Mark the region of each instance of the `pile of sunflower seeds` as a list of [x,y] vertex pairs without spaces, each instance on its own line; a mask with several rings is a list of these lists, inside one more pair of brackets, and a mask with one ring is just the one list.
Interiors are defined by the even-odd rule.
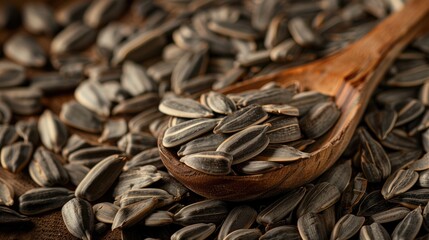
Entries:
[[[17,225],[43,217],[45,213],[61,209],[65,226],[73,236],[86,240],[102,236],[110,229],[121,229],[123,239],[350,239],[427,239],[429,235],[429,62],[429,35],[418,39],[399,56],[371,101],[360,127],[340,160],[329,170],[313,182],[270,199],[241,203],[233,203],[202,198],[192,193],[165,171],[155,141],[162,134],[164,123],[171,127],[163,143],[168,147],[176,147],[184,163],[211,174],[227,174],[231,169],[202,168],[201,159],[227,159],[226,165],[241,161],[233,170],[243,174],[255,174],[282,166],[277,161],[267,160],[275,152],[294,154],[305,161],[305,149],[330,128],[325,122],[311,121],[315,115],[337,112],[333,100],[319,93],[299,90],[299,86],[280,87],[271,83],[256,91],[225,96],[209,90],[221,89],[238,81],[299,65],[336,52],[367,33],[380,20],[403,6],[402,0],[341,1],[337,0],[261,0],[247,1],[135,0],[129,8],[126,0],[97,0],[92,2],[78,1],[55,10],[43,3],[28,3],[20,9],[3,3],[0,8],[0,29],[10,35],[0,44],[4,55],[0,61],[0,160],[3,170],[18,174],[28,174],[37,187],[19,196],[7,179],[0,179],[0,224]],[[58,115],[44,106],[42,99],[60,92],[66,94],[74,90],[74,100],[63,104]],[[248,144],[255,144],[254,152],[225,154],[217,147],[236,149],[236,133]],[[178,126],[209,128],[216,133],[198,137],[193,133],[183,139],[183,132],[173,130]],[[273,92],[289,98],[280,103],[269,99]],[[199,103],[185,96],[202,93]],[[247,142],[249,133],[264,141]],[[138,21],[116,21],[130,16]],[[234,117],[243,117],[248,121],[237,121]],[[97,136],[95,141],[84,132]],[[176,116],[169,119],[165,114]]]
[[[296,148],[304,148],[326,133],[334,126],[340,115],[340,111],[329,97],[317,92],[309,91],[296,94],[296,89],[295,85],[285,88],[270,83],[257,90],[252,90],[235,94],[224,95],[212,91],[201,95],[200,102],[187,98],[171,97],[163,100],[159,105],[159,109],[162,113],[172,116],[162,140],[163,145],[170,148],[178,147],[177,153],[183,163],[192,168],[205,173],[215,175],[226,175],[231,173],[231,165],[235,166],[232,172],[246,174],[260,174],[280,168],[282,164],[306,159],[310,155]],[[304,134],[306,138],[302,139]]]

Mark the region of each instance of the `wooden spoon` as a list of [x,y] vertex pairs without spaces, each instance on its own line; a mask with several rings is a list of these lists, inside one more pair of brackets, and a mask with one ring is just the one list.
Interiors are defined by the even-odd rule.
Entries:
[[337,105],[341,110],[341,117],[333,128],[323,137],[317,140],[312,149],[310,158],[289,164],[277,170],[263,174],[244,176],[217,176],[205,174],[191,168],[180,162],[175,152],[162,146],[160,137],[158,144],[162,160],[169,172],[177,179],[190,189],[198,194],[208,198],[238,201],[267,197],[298,187],[313,180],[333,165],[340,156],[348,144],[357,126],[373,92],[387,70],[401,50],[412,41],[428,22],[429,18],[429,3],[425,0],[412,0],[400,11],[389,16],[364,37],[340,52],[336,54],[309,64],[289,69],[273,74],[246,81],[230,87],[222,91],[222,93],[234,93],[259,88],[269,82],[276,82],[285,85],[297,82],[306,89],[318,91],[334,97]]

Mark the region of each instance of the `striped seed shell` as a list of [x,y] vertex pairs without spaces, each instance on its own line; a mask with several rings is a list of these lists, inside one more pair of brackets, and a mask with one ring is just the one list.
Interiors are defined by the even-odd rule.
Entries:
[[130,93],[131,95],[136,96],[148,92],[156,92],[158,89],[157,83],[150,77],[149,77],[147,72],[145,68],[135,63],[130,61],[126,61],[123,65],[123,73],[121,79],[121,83],[124,89]]
[[25,66],[30,67],[42,67],[46,64],[47,60],[46,54],[44,50],[36,40],[36,39],[31,36],[26,34],[19,33],[12,36],[9,40],[5,42],[3,47],[5,55],[9,58]]
[[144,133],[129,133],[123,136],[117,143],[118,148],[130,155],[135,155],[143,151],[157,146],[157,140],[155,137],[148,133],[142,132]]
[[302,216],[307,213],[318,213],[328,208],[337,202],[340,198],[341,194],[337,187],[331,183],[325,182],[317,184],[311,189],[305,195],[297,209],[297,216]]
[[26,74],[25,68],[22,66],[12,62],[6,60],[2,60],[1,62],[0,60],[0,87],[2,88],[9,87],[18,86],[25,82]]
[[298,120],[296,117],[290,117],[279,116],[273,117],[265,121],[271,125],[267,131],[267,135],[270,139],[270,143],[283,143],[295,141],[301,138],[302,136]]
[[174,216],[171,212],[158,210],[147,216],[144,221],[144,225],[147,226],[153,227],[158,226],[164,226],[173,223],[173,216]]
[[295,17],[291,19],[290,18],[288,25],[289,31],[296,43],[303,47],[313,47],[322,44],[322,40],[321,39],[310,27],[303,18],[299,17]]
[[305,134],[309,138],[317,138],[321,136],[331,129],[334,125],[338,119],[341,113],[334,102],[324,102],[313,106],[309,111],[304,117],[300,119],[300,125],[301,129]]
[[429,170],[424,170],[426,171],[423,171],[419,173],[419,177],[418,182],[419,182],[419,186],[424,187],[429,187]]
[[261,230],[260,230],[256,228],[252,229],[239,229],[232,232],[227,235],[224,239],[225,240],[248,240],[259,239],[260,236],[262,236],[262,234]]
[[102,143],[103,142],[115,140],[125,135],[128,129],[127,127],[127,123],[125,119],[118,119],[116,120],[108,120],[104,127],[104,129],[101,135],[98,139],[98,142]]
[[296,117],[300,115],[299,110],[299,109],[290,105],[284,104],[265,104],[267,105],[262,105],[262,109],[266,112],[272,114],[281,115],[292,116],[296,116]]
[[61,32],[56,35],[52,41],[51,46],[51,52],[54,54],[60,54],[71,53],[71,52],[83,50],[94,42],[96,38],[97,32],[92,28],[82,23],[78,22],[74,22],[66,26]]
[[217,119],[206,119],[197,119],[191,120],[181,123],[169,128],[166,130],[163,138],[162,143],[165,147],[174,147],[187,142],[211,130],[218,124],[219,120]]
[[37,125],[37,121],[32,118],[28,120],[23,120],[16,122],[15,126],[17,134],[26,142],[30,142],[35,146],[39,145],[40,139],[38,130]]
[[337,162],[334,166],[327,170],[318,180],[318,182],[328,182],[336,186],[341,193],[345,190],[349,183],[351,179],[352,175],[352,165],[351,160],[347,160],[345,161],[341,161]]
[[61,210],[64,223],[71,234],[76,237],[82,239],[88,240],[92,239],[93,230],[94,226],[94,216],[91,205],[90,203],[83,199],[73,198],[64,205]]
[[240,131],[248,127],[261,123],[267,119],[268,115],[260,106],[256,105],[252,105],[247,107],[246,107],[234,112],[228,116],[224,117],[214,129],[214,133],[218,134],[221,133],[232,133]]
[[395,207],[390,209],[374,214],[370,217],[373,221],[381,224],[384,223],[392,222],[402,220],[410,211],[408,208],[404,207]]
[[253,160],[262,161],[284,162],[288,162],[300,160],[304,159],[309,158],[310,154],[298,150],[293,147],[287,145],[273,144],[269,144],[264,151],[263,150],[260,154],[253,158]]
[[163,207],[172,203],[175,201],[173,195],[162,189],[156,188],[150,188],[146,187],[146,188],[133,189],[126,192],[119,196],[115,196],[115,204],[121,206],[119,207],[124,207],[133,204],[147,199],[154,198],[158,199],[157,206],[158,207]]
[[117,154],[121,154],[122,152],[119,148],[112,146],[97,146],[95,147],[90,147],[81,149],[76,151],[69,155],[68,160],[70,163],[81,164],[90,168],[102,161],[104,159],[112,155]]
[[268,89],[256,91],[250,93],[245,95],[238,103],[238,105],[244,106],[248,106],[254,104],[262,105],[271,104],[287,104],[292,98],[295,93],[294,89],[288,88],[274,88],[272,89]]
[[45,111],[40,117],[38,123],[38,127],[39,133],[41,140],[45,147],[58,153],[61,149],[66,143],[68,138],[68,133],[66,127],[54,113],[49,110],[45,110]]
[[222,240],[230,233],[236,230],[241,229],[246,229],[251,227],[255,220],[257,215],[257,213],[252,207],[245,205],[240,205],[231,210],[226,218],[223,223],[218,235],[217,239]]
[[[4,102],[0,100],[0,124],[7,124],[11,121],[12,117],[12,112],[9,106]],[[2,80],[0,78],[0,80],[1,82]],[[0,71],[1,72],[1,68]],[[0,74],[1,75],[1,73]],[[1,76],[0,77],[1,78]]]
[[298,220],[297,227],[298,225],[298,230],[302,239],[307,240],[314,239],[327,240],[328,238],[328,234],[325,225],[321,216],[315,213],[314,213],[309,212],[298,218]]
[[125,164],[124,169],[126,171],[132,168],[145,166],[148,165],[152,165],[159,169],[164,167],[164,166],[161,160],[159,152],[157,147],[155,147],[142,151],[133,157]]
[[250,175],[255,174],[260,174],[272,171],[280,168],[283,167],[283,164],[267,161],[258,161],[250,160],[237,165],[236,166],[236,170],[244,174]]
[[0,178],[0,206],[12,206],[14,203],[14,195],[15,195],[13,187],[8,184],[4,179]]
[[211,235],[216,229],[216,225],[212,223],[195,223],[197,224],[190,225],[182,228],[177,231],[171,236],[171,240],[185,240],[190,239],[201,240],[205,239]]
[[227,138],[227,135],[223,134],[216,134],[210,133],[207,135],[201,136],[182,145],[181,146],[177,153],[180,157],[196,153],[208,151],[215,151],[220,144]]
[[414,239],[417,235],[419,232],[423,222],[422,210],[420,206],[408,213],[405,217],[395,228],[392,234],[392,240],[407,239]]
[[293,96],[291,100],[286,104],[288,104],[294,107],[298,108],[301,115],[305,115],[308,111],[316,105],[320,103],[327,102],[329,101],[330,97],[319,92],[315,91],[305,91],[297,94]]
[[384,110],[380,111],[375,111],[370,113],[365,116],[365,121],[367,125],[374,134],[381,140],[385,139],[387,136],[393,129],[395,125],[397,118],[397,114],[395,111],[391,110]]
[[159,106],[159,111],[165,114],[172,116],[187,118],[193,118],[210,117],[214,116],[211,110],[192,99],[174,97],[169,99],[163,100]]
[[105,223],[112,224],[116,214],[118,212],[119,208],[119,207],[109,202],[100,202],[102,203],[95,204],[92,208],[94,213],[95,219],[96,219],[101,222]]
[[0,223],[3,226],[7,224],[20,224],[31,221],[27,216],[19,214],[19,213],[9,208],[4,206],[0,206]]
[[19,136],[15,126],[11,125],[0,125],[0,148],[11,144],[18,140]]
[[120,103],[113,108],[112,113],[112,114],[116,115],[123,114],[130,114],[139,113],[144,110],[151,107],[157,106],[159,102],[159,97],[157,93],[143,93],[145,94],[141,95],[121,101]]
[[65,185],[69,181],[69,177],[67,172],[61,163],[61,157],[41,147],[40,147],[35,151],[33,160],[29,163],[29,173],[33,181],[34,181],[40,186],[44,187],[48,187],[56,185]]
[[78,135],[76,134],[72,134],[68,139],[66,144],[65,145],[62,150],[62,155],[65,159],[66,158],[72,153],[78,150],[92,146],[87,142],[87,141]]
[[91,2],[91,3],[85,12],[83,18],[84,22],[89,26],[93,28],[99,28],[111,21],[119,17],[123,12],[127,6],[126,1],[122,0],[99,0]]
[[71,199],[74,197],[73,191],[71,191],[65,188],[53,187],[47,188],[38,188],[32,189],[26,192],[19,197],[19,210],[22,214],[29,215],[34,215],[42,213],[47,212],[60,208]]
[[411,190],[406,192],[398,195],[389,200],[390,202],[394,203],[398,203],[402,205],[403,206],[410,208],[415,208],[421,205],[425,205],[429,200],[429,189],[423,188],[419,188],[421,189]]
[[78,186],[79,184],[82,180],[88,173],[90,170],[89,168],[81,164],[71,163],[64,165],[64,169],[66,170],[69,177],[70,182],[75,186]]
[[29,2],[23,6],[22,12],[23,22],[25,29],[34,34],[43,34],[52,35],[57,31],[58,25],[55,19],[54,15],[53,10],[50,6],[45,3],[38,2],[38,3],[33,2],[31,3]]
[[111,103],[105,93],[101,84],[96,81],[85,81],[78,86],[75,91],[74,95],[77,101],[85,107],[94,112],[100,116],[104,117],[108,117],[110,113]]
[[217,200],[206,200],[202,201],[196,202],[186,206],[179,210],[174,216],[174,222],[183,225],[189,225],[197,223],[218,223],[222,221],[226,217],[229,212],[225,202]]
[[408,166],[409,168],[410,169],[416,171],[421,171],[429,169],[429,153],[427,153],[424,155],[419,159],[414,161]]
[[409,169],[403,170],[404,169],[399,169],[399,170],[388,177],[385,182],[382,188],[381,192],[385,199],[389,199],[395,196],[405,192],[412,188],[413,186],[417,181],[419,177],[418,173],[414,171]]
[[19,142],[18,142],[11,145],[6,146],[1,149],[1,155],[0,155],[2,167],[14,173],[17,173],[21,171],[29,162],[31,158],[33,150],[33,146],[31,143]]
[[143,219],[149,214],[156,208],[158,202],[158,198],[148,198],[148,199],[132,204],[120,208],[117,213],[114,219],[112,226],[112,230],[119,228],[123,228],[131,226]]
[[244,162],[256,156],[260,153],[266,148],[269,143],[269,139],[266,134],[268,127],[267,125],[254,125],[256,126],[251,126],[241,131],[236,133],[228,138],[223,142],[219,146],[216,150],[217,151],[229,153],[233,156],[233,160],[232,165]]
[[374,224],[363,226],[360,231],[360,239],[363,240],[369,240],[376,239],[385,240],[389,240],[391,239],[388,232],[387,231],[381,224],[377,223],[372,223]]
[[99,133],[102,131],[103,125],[101,121],[97,115],[86,108],[79,103],[75,101],[71,101],[63,104],[61,109],[60,116],[61,121],[70,126],[87,132],[95,133]]
[[299,240],[301,239],[297,226],[292,225],[288,225],[286,226],[281,226],[273,228],[265,232],[259,239],[260,240],[281,240],[285,239],[294,240]]
[[296,208],[305,195],[306,191],[305,187],[300,187],[300,188],[292,190],[268,206],[258,214],[257,218],[257,222],[261,224],[267,225],[276,223],[283,219]]
[[126,171],[121,173],[118,178],[118,181],[116,185],[113,190],[113,196],[119,196],[125,193],[130,190],[143,188],[148,186],[158,181],[162,178],[161,174],[157,172],[157,167],[150,165],[146,165],[146,166],[130,169]]
[[181,162],[194,169],[201,172],[212,175],[226,175],[230,173],[231,169],[231,164],[233,159],[232,155],[224,152],[214,151],[207,151],[205,152],[201,152],[188,155],[185,156],[180,159]]
[[210,91],[210,92],[206,94],[202,94],[200,98],[200,102],[204,105],[208,107],[213,111],[220,114],[224,114],[227,115],[232,113],[236,110],[236,106],[234,102],[223,94],[212,91]]
[[88,200],[89,201],[94,201],[100,198],[111,186],[116,179],[120,174],[125,163],[127,159],[127,157],[123,155],[113,155],[106,158],[93,167],[90,171],[80,183],[77,187],[75,191],[76,197],[80,197]]
[[396,127],[403,125],[415,119],[419,116],[424,112],[424,106],[419,100],[415,99],[408,99],[403,101],[402,101],[395,106],[395,108],[397,112],[398,117],[395,126]]
[[347,214],[340,218],[336,224],[331,234],[331,235],[330,239],[334,240],[335,239],[348,239],[354,236],[361,228],[365,221],[365,217],[356,216],[351,214]]

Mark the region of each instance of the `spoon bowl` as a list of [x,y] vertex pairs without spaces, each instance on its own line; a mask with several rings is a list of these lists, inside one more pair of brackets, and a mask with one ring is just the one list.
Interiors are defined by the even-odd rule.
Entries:
[[291,163],[271,172],[256,175],[240,176],[231,175],[223,176],[214,176],[197,171],[180,162],[176,153],[171,149],[165,148],[162,144],[163,133],[159,138],[158,145],[163,163],[173,176],[194,192],[208,198],[235,201],[241,201],[269,197],[312,181],[332,166],[341,155],[350,141],[371,96],[376,87],[397,55],[423,30],[429,19],[429,4],[424,0],[413,0],[408,2],[401,11],[393,14],[381,22],[369,33],[361,39],[335,54],[308,64],[242,82],[222,90],[223,94],[240,92],[253,89],[257,89],[269,82],[276,82],[282,85],[289,85],[296,82],[304,89],[317,91],[333,97],[341,112],[341,116],[333,128],[311,146],[309,158]]

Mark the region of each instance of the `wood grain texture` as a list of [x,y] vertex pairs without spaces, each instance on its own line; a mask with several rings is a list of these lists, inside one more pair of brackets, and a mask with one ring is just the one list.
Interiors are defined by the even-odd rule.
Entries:
[[227,200],[240,201],[271,196],[292,188],[300,186],[313,180],[334,164],[341,155],[351,138],[360,120],[371,95],[396,57],[427,25],[429,18],[429,4],[424,0],[411,0],[402,10],[388,17],[363,38],[336,54],[303,66],[293,68],[277,73],[249,80],[230,87],[221,92],[226,93],[239,92],[251,89],[256,89],[271,81],[286,85],[297,82],[305,89],[318,91],[334,97],[337,104],[341,111],[340,118],[334,127],[314,144],[310,150],[311,158],[291,163],[277,170],[264,174],[245,176],[215,176],[202,173],[192,169],[178,161],[177,155],[170,149],[164,148],[159,140],[158,144],[162,159],[170,173],[192,190],[197,193],[206,197]]

